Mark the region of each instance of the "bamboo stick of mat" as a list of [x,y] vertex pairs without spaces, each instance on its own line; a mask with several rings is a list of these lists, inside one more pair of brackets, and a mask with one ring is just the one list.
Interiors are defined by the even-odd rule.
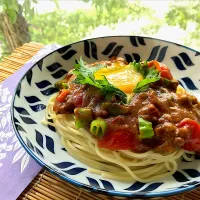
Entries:
[[41,49],[44,45],[38,43],[32,42],[31,42],[26,44],[25,44],[21,47],[17,48],[10,56],[4,58],[0,64],[0,82],[4,81],[3,80],[11,75],[22,66],[32,57]]
[[[103,197],[98,195],[94,193],[89,193],[82,190],[64,181],[44,170],[43,169],[27,187],[18,198],[18,200],[112,200],[116,199],[112,197]],[[32,42],[23,45],[23,46],[18,48],[9,56],[3,59],[3,60],[0,64],[0,83],[16,71],[41,49],[44,45]],[[185,193],[177,196],[165,198],[161,198],[161,200],[200,200],[200,188],[191,192]]]

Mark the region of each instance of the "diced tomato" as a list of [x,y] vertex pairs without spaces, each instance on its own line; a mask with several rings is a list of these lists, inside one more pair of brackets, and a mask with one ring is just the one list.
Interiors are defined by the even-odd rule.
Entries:
[[168,67],[162,63],[160,63],[160,68],[161,76],[170,80],[173,79],[173,78],[170,71]]
[[152,67],[155,66],[157,70],[161,73],[161,77],[166,78],[170,80],[173,78],[169,69],[166,65],[155,60],[151,60],[153,61],[148,62],[148,67]]
[[154,60],[148,62],[148,67],[151,68],[151,67],[155,66],[155,67],[159,72],[160,70],[160,65],[158,61]]
[[138,141],[134,135],[133,133],[127,131],[123,131],[124,130],[120,131],[112,132],[105,134],[105,135],[100,141],[99,139],[98,146],[101,148],[103,148],[111,150],[134,150],[136,148],[137,142]]
[[190,139],[187,141],[183,147],[183,149],[190,151],[200,152],[200,124],[199,124],[195,121],[191,119],[187,118],[183,119],[178,125],[178,127],[183,127],[185,126],[191,128],[192,132]]
[[66,97],[70,92],[68,89],[62,89],[56,99],[56,101],[61,102],[61,103],[64,102],[64,101]]

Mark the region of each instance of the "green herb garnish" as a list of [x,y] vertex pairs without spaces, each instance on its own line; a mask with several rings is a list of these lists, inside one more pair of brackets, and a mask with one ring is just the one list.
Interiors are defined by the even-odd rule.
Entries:
[[144,79],[142,81],[138,82],[138,83],[135,89],[134,88],[134,93],[139,93],[147,90],[148,89],[150,84],[155,82],[159,80],[160,80],[160,74],[158,70],[153,67],[151,67],[149,68],[146,61],[142,63],[140,62],[132,62],[131,64],[137,72],[141,73]]
[[141,62],[140,60],[138,63],[135,61],[129,64],[138,72],[141,73],[143,77],[146,77],[148,73],[148,68],[147,61]]
[[75,80],[74,79],[74,83],[79,84],[88,84],[100,89],[104,94],[105,95],[109,95],[112,93],[118,96],[123,103],[127,103],[127,98],[125,93],[119,89],[115,87],[111,84],[109,83],[105,76],[101,76],[104,78],[101,80],[96,80],[94,76],[94,73],[99,69],[106,66],[100,64],[92,67],[87,67],[83,60],[81,58],[79,62],[75,64],[74,68],[75,69],[71,72],[77,76]]

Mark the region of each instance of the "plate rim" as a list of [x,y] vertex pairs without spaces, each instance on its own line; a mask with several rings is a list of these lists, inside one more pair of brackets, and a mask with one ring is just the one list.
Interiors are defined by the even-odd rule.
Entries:
[[125,197],[130,198],[145,198],[145,199],[149,198],[164,197],[176,195],[189,191],[193,190],[200,186],[200,182],[197,184],[193,185],[189,185],[183,188],[178,188],[160,192],[125,192],[112,190],[108,190],[100,188],[79,182],[69,177],[63,175],[57,171],[51,168],[32,152],[32,150],[27,147],[15,125],[14,120],[14,104],[17,91],[18,88],[24,78],[29,71],[42,60],[48,56],[61,49],[67,46],[76,44],[81,43],[85,41],[88,41],[98,39],[118,37],[120,38],[123,37],[127,38],[128,37],[136,37],[153,40],[160,41],[176,45],[182,47],[198,54],[200,54],[200,52],[187,46],[183,45],[173,42],[157,38],[138,35],[109,35],[107,36],[90,38],[81,40],[79,41],[62,46],[54,50],[38,60],[37,62],[33,62],[31,67],[27,70],[24,73],[20,79],[15,87],[12,98],[11,107],[10,106],[11,119],[12,125],[15,133],[22,146],[31,157],[32,158],[42,167],[52,174],[71,184],[76,186],[77,187],[85,189],[88,191],[98,193],[107,196]]

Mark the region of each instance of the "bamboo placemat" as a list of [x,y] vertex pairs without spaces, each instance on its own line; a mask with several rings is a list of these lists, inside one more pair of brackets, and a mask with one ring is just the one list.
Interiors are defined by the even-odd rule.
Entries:
[[[88,193],[62,180],[51,174],[45,170],[42,170],[28,186],[19,197],[18,200],[102,200],[115,199],[110,197],[106,198],[97,196],[96,194]],[[18,48],[9,56],[3,59],[0,65],[0,83],[12,74],[18,69],[42,48],[44,45],[32,42],[23,45],[22,47]],[[174,197],[162,198],[162,200],[200,200],[200,188],[191,192],[185,193]]]

